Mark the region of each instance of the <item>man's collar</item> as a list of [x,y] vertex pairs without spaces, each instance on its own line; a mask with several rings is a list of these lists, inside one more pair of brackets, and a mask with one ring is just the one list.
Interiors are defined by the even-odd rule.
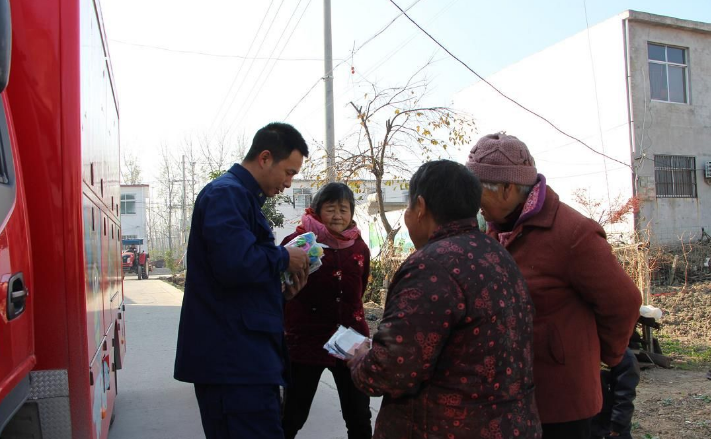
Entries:
[[235,163],[228,172],[232,174],[241,181],[245,188],[255,196],[259,203],[260,207],[264,205],[267,197],[262,190],[259,184],[250,171],[249,171],[240,164]]

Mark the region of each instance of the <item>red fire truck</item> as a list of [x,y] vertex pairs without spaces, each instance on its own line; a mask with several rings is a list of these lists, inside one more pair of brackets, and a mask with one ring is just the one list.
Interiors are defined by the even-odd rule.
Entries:
[[0,437],[4,438],[54,438],[107,439],[117,388],[117,371],[122,367],[126,348],[121,257],[118,109],[99,0],[0,0],[0,196],[0,392]]

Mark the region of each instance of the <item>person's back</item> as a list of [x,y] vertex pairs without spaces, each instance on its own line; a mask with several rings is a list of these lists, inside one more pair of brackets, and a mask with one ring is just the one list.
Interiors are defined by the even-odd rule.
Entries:
[[[514,260],[496,241],[476,230],[478,223],[473,218],[470,230],[465,233],[433,238],[421,251],[414,254],[402,266],[417,270],[422,266],[432,274],[424,280],[435,286],[446,273],[450,277],[441,281],[452,282],[463,296],[463,310],[438,309],[444,313],[456,312],[459,317],[451,329],[450,338],[437,358],[432,378],[424,384],[429,394],[427,409],[432,419],[452,417],[461,419],[460,427],[470,429],[485,438],[487,430],[491,436],[531,438],[536,437],[538,420],[534,396],[532,345],[533,341],[533,305],[524,280]],[[416,336],[424,346],[433,345],[436,332],[421,331]],[[512,416],[519,421],[500,422],[500,419]],[[413,273],[407,268],[400,273],[400,277]],[[433,319],[436,323],[437,312],[433,312]]]
[[376,425],[374,439],[525,438],[541,438],[541,428],[534,395],[533,368],[533,305],[523,277],[514,260],[498,242],[480,232],[476,216],[481,196],[481,185],[473,174],[461,165],[443,160],[423,164],[410,180],[409,205],[404,216],[408,232],[417,251],[407,258],[392,279],[382,320],[372,342],[372,348],[368,353],[359,351],[350,364],[353,378],[360,389],[371,395],[384,395]]

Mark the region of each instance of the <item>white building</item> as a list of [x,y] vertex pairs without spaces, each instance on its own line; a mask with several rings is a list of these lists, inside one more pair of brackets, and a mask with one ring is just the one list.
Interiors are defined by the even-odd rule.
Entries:
[[502,70],[485,79],[514,100],[542,116],[566,133],[581,140],[603,156],[561,133],[549,124],[506,99],[482,81],[458,93],[454,104],[475,116],[480,135],[504,131],[521,139],[528,145],[539,169],[562,200],[574,206],[573,192],[584,188],[596,200],[603,201],[602,210],[619,199],[623,201],[636,196],[640,203],[640,212],[623,225],[626,232],[650,230],[654,242],[673,243],[683,236],[687,239],[699,238],[702,228],[711,229],[711,67],[711,24],[678,19],[633,11],[627,11]]
[[[364,240],[369,246],[373,255],[376,255],[385,235],[378,219],[375,197],[375,180],[359,180],[348,182],[349,186],[354,190],[356,201],[356,211],[354,218],[360,229]],[[315,180],[294,180],[291,187],[285,191],[284,195],[290,197],[293,203],[280,203],[278,209],[284,216],[284,227],[274,229],[277,244],[294,231],[307,207],[309,207],[314,196],[323,183]],[[402,225],[401,231],[397,234],[396,239],[404,248],[408,248],[412,245],[404,225],[401,221],[404,209],[407,205],[408,185],[405,181],[391,181],[384,182],[384,199],[386,214],[390,223],[395,227]]]
[[149,195],[149,185],[145,184],[140,184],[136,185],[121,185],[120,216],[121,214],[121,231],[122,239],[144,239],[144,244],[148,245],[147,224],[147,210]]

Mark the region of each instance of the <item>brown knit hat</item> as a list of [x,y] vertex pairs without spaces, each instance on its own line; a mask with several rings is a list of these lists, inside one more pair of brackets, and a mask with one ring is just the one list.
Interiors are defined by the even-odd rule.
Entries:
[[511,183],[523,185],[534,185],[537,180],[537,171],[534,160],[525,144],[517,138],[503,133],[484,135],[471,150],[466,165],[482,182],[497,183]]

